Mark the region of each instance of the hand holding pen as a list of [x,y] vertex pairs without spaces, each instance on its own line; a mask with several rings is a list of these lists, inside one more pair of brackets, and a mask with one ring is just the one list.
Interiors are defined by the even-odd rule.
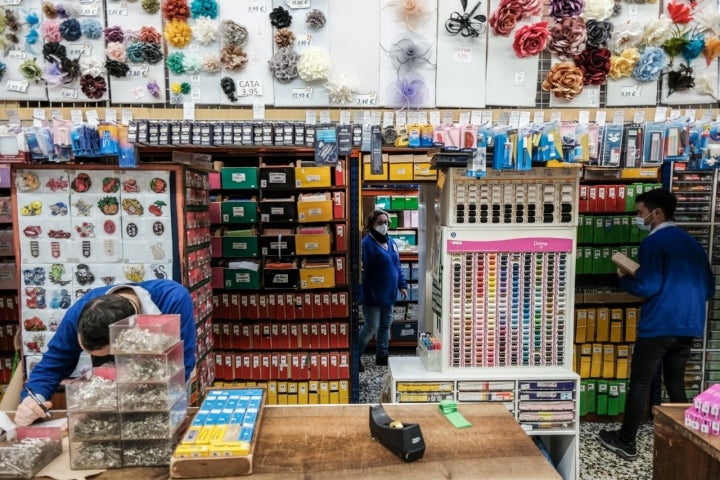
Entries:
[[18,406],[14,418],[16,425],[23,426],[29,425],[39,418],[51,418],[51,414],[48,408],[52,405],[49,401],[45,401],[33,392],[26,388],[25,389],[27,396]]

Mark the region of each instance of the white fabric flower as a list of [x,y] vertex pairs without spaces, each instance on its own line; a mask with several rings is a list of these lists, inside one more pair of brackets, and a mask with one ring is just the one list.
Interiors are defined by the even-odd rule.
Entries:
[[626,23],[616,26],[611,38],[612,38],[610,48],[614,53],[619,54],[628,49],[637,47],[640,45],[643,31],[643,27],[639,23],[633,22],[626,22]]
[[652,46],[659,47],[667,40],[672,37],[672,30],[673,22],[666,15],[662,14],[659,18],[646,25],[643,31],[641,39],[641,43],[647,46]]
[[614,0],[586,0],[585,4],[585,8],[581,16],[586,20],[593,20],[602,21],[607,19],[613,14],[614,8]]
[[100,59],[96,57],[88,56],[81,56],[79,62],[80,71],[82,75],[91,75],[92,77],[103,76],[106,74],[105,62]]
[[329,94],[329,99],[331,103],[340,104],[347,104],[352,102],[357,91],[358,85],[358,77],[353,73],[343,72],[339,74],[334,74],[329,77],[325,86]]
[[714,9],[706,8],[698,12],[696,12],[693,17],[696,23],[697,23],[698,31],[702,32],[707,31],[715,35],[720,34],[720,15]]
[[331,66],[330,57],[327,51],[320,47],[311,47],[306,48],[300,55],[297,64],[297,69],[299,77],[308,82],[326,79],[330,72]]
[[207,45],[217,40],[218,36],[218,30],[219,26],[217,21],[207,17],[200,17],[195,19],[192,26],[192,34],[194,39],[200,44]]
[[698,93],[711,96],[713,99],[718,100],[717,91],[716,92],[717,77],[709,69],[695,78],[695,88]]

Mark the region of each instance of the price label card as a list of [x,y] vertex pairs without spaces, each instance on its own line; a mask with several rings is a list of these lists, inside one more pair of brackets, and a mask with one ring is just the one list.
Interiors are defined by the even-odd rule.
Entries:
[[307,110],[305,113],[305,123],[308,125],[315,125],[317,121],[316,111],[312,110]]
[[8,52],[7,56],[12,59],[23,60],[27,59],[27,51],[24,49],[13,49]]
[[330,115],[330,111],[328,110],[321,110],[319,113],[319,120],[321,124],[327,124],[331,123]]
[[484,125],[488,125],[492,123],[492,120],[493,114],[492,110],[484,110],[482,113],[482,124]]
[[508,111],[501,111],[499,115],[498,114],[497,125],[505,126],[510,124],[509,123],[510,115]]
[[431,111],[429,115],[430,120],[430,124],[434,126],[440,125],[441,120],[440,113],[439,111],[435,110]]
[[661,122],[666,120],[667,116],[667,107],[663,106],[657,106],[655,112],[654,121],[657,122]]
[[453,48],[453,62],[469,63],[473,62],[472,61],[472,48],[464,46],[460,47]]
[[60,91],[60,95],[61,99],[66,100],[76,100],[78,97],[78,90],[73,88],[62,88]]
[[82,125],[84,122],[83,114],[82,110],[74,109],[70,110],[70,115],[72,124],[77,125]]
[[29,81],[23,80],[9,80],[6,84],[6,90],[14,92],[25,93],[29,87]]
[[512,110],[509,115],[508,124],[512,127],[518,127],[519,125],[519,112],[516,110]]
[[397,111],[395,112],[396,122],[396,126],[399,128],[405,127],[407,124],[407,116],[405,111]]
[[68,58],[73,58],[88,57],[92,56],[93,46],[90,42],[86,42],[79,44],[68,44],[66,48]]
[[670,115],[669,119],[672,120],[674,120],[680,118],[681,114],[680,110],[678,109],[674,109],[670,111]]
[[417,124],[418,122],[417,116],[417,112],[415,111],[409,111],[407,114],[407,121],[409,125]]
[[599,91],[596,89],[592,88],[587,90],[587,94],[588,106],[592,107],[596,107],[599,106]]
[[97,111],[95,110],[87,110],[85,113],[88,125],[97,126],[99,123],[99,116]]
[[264,120],[265,118],[265,104],[262,102],[254,102],[253,105],[253,119],[256,120]]
[[639,109],[634,112],[633,121],[633,123],[640,124],[644,122],[645,120],[645,111],[643,110]]
[[80,4],[80,16],[97,16],[99,9],[99,2],[90,2],[92,3]]
[[544,111],[540,110],[539,111],[535,111],[533,115],[533,123],[539,125],[544,123]]
[[530,124],[530,112],[528,111],[521,111],[519,117],[519,126],[524,127],[522,126],[526,126]]
[[355,101],[355,105],[361,107],[373,106],[377,105],[377,94],[374,90],[370,92],[365,94],[360,94],[356,95]]
[[5,111],[9,124],[14,125],[19,125],[20,123],[20,119],[19,112],[13,109],[9,109]]
[[557,111],[551,113],[551,122],[559,123],[562,119],[562,113]]
[[195,120],[195,104],[192,102],[184,102],[183,105],[183,120]]
[[268,6],[261,0],[250,0],[248,6],[247,12],[251,14],[258,13],[268,13]]
[[480,125],[482,121],[482,111],[478,110],[475,110],[471,111],[471,116],[470,120],[471,124],[476,125]]
[[514,86],[524,86],[526,82],[525,79],[525,72],[523,71],[516,71],[518,72],[514,72],[513,83]]
[[190,96],[191,99],[193,103],[199,103],[201,100],[201,93],[200,89],[195,89],[191,91]]
[[293,88],[292,91],[291,98],[294,100],[308,100],[312,99],[313,93],[313,87],[305,87],[303,88]]
[[603,110],[604,111],[598,111],[596,112],[595,121],[599,126],[604,126],[606,122],[606,120],[607,112]]
[[578,123],[584,125],[585,125],[589,124],[590,120],[590,115],[589,111],[579,111],[578,116]]
[[697,110],[689,108],[685,110],[685,118],[690,122],[695,122],[696,116],[696,111]]
[[458,124],[462,126],[467,125],[470,123],[471,114],[467,111],[461,111],[459,115],[459,119]]
[[63,118],[61,110],[57,108],[55,108],[51,110],[51,118],[54,119],[61,119]]
[[259,80],[237,80],[237,86],[238,96],[244,97],[253,96],[262,96],[263,94],[262,82]]
[[3,0],[3,5],[6,6],[16,6],[21,5],[22,1],[23,0]]
[[114,109],[110,108],[106,108],[105,111],[105,120],[106,122],[117,123],[117,111]]
[[427,112],[421,111],[422,112],[418,112],[418,124],[422,125],[426,125],[428,123]]
[[376,110],[372,110],[370,114],[370,119],[371,125],[376,126],[374,125],[380,126],[381,122],[381,112]]
[[623,125],[625,120],[625,111],[623,110],[618,110],[614,112],[613,119],[613,124],[616,125]]
[[108,3],[106,10],[108,16],[128,16],[128,9],[127,2],[122,1],[118,4]]
[[313,37],[312,34],[306,34],[296,39],[296,46],[299,47],[305,47],[312,46],[312,41]]
[[309,8],[311,4],[311,0],[285,0],[285,3],[289,9],[304,9]]
[[711,121],[714,115],[714,111],[711,109],[708,109],[704,110],[703,115],[700,120],[700,122],[705,123],[707,123]]
[[132,110],[128,109],[123,109],[121,112],[121,123],[124,125],[129,125],[133,118]]
[[389,111],[385,111],[384,113],[383,111],[383,120],[382,124],[383,128],[393,126],[394,122],[394,116],[393,112]]
[[443,116],[443,124],[446,125],[452,125],[454,122],[453,116],[453,112],[451,111],[443,111],[442,118]]
[[149,69],[149,64],[140,64],[138,65],[133,65],[129,66],[129,69],[126,75],[126,78],[133,79],[137,79],[144,78],[147,76]]
[[340,113],[339,120],[339,124],[344,125],[349,125],[351,122],[351,112],[348,110],[341,110]]

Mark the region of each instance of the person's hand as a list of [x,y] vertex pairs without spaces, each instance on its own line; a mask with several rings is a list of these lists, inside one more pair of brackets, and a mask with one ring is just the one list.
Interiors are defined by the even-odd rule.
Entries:
[[[31,424],[39,418],[44,418],[45,414],[39,405],[30,397],[26,397],[18,406],[14,418],[15,423],[19,426],[26,426]],[[45,401],[44,404],[48,409],[52,409],[52,403],[49,401]]]
[[400,289],[401,296],[402,300],[406,300],[408,297],[407,289]]
[[617,273],[618,277],[622,278],[623,277],[626,275],[624,271],[619,268],[617,268]]

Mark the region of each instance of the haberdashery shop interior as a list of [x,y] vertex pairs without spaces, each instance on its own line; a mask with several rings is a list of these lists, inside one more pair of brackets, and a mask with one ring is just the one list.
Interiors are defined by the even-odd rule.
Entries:
[[[652,243],[659,206],[647,199],[659,190],[672,193],[674,211],[662,218],[698,241],[713,275],[720,276],[720,6],[709,0],[4,0],[0,13],[0,478],[360,478],[707,479],[720,477],[720,298],[713,288],[705,300],[704,327],[682,359],[685,402],[665,386],[663,361],[652,378],[633,446],[610,442],[602,431],[624,431],[635,345],[645,334],[643,306],[650,299],[628,292],[626,277],[641,278],[643,247]],[[92,345],[81,326],[91,297],[117,297],[135,310],[103,324],[103,339]]]

